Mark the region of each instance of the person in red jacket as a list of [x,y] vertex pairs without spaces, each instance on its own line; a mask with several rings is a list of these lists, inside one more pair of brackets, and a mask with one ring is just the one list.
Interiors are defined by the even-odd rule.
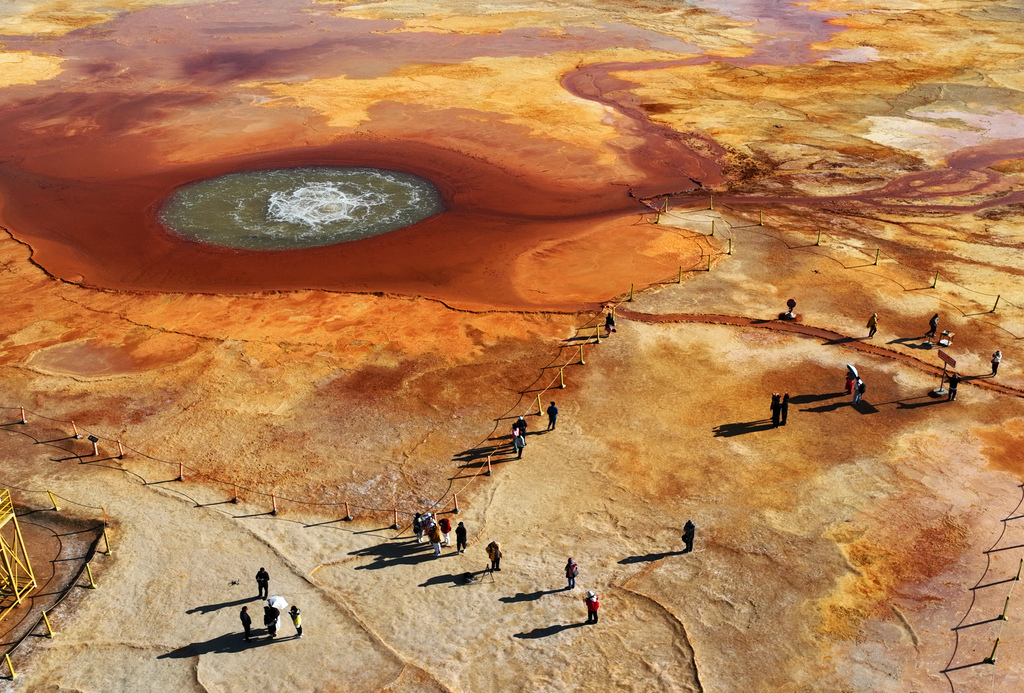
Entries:
[[450,520],[446,517],[440,519],[438,524],[443,537],[443,546],[447,547],[450,546],[450,533],[451,529]]
[[600,605],[596,594],[592,591],[588,591],[586,598],[584,600],[588,613],[587,623],[598,623],[598,612]]

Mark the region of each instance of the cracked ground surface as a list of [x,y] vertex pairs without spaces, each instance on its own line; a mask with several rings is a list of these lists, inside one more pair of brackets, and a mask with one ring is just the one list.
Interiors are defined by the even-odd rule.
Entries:
[[[76,589],[53,615],[57,638],[29,637],[13,654],[19,676],[2,691],[503,691],[507,690],[774,691],[1018,691],[1024,669],[1015,576],[1022,554],[1020,441],[1024,440],[1024,286],[1021,282],[1020,10],[1013,2],[733,3],[480,3],[246,1],[244,20],[236,3],[71,1],[5,7],[0,54],[0,291],[5,299],[0,318],[0,476],[24,512],[47,513],[45,489],[108,511],[113,554],[93,560],[98,590]],[[231,254],[179,241],[153,223],[150,205],[179,181],[241,166],[371,156],[436,176],[451,213],[375,241],[292,255]],[[272,573],[271,590],[303,608],[305,637],[241,641],[237,610],[246,603],[260,622],[252,576],[263,565]],[[409,517],[436,503],[469,530],[469,551],[437,557],[409,533]],[[942,363],[921,335],[936,312],[964,380],[955,403],[931,396]],[[520,413],[531,423],[523,460],[509,459],[507,430]],[[617,303],[619,332],[599,345],[592,339],[605,302]],[[869,388],[859,407],[843,391],[846,363],[859,368]],[[769,395],[791,393],[788,425],[771,428]],[[558,430],[543,434],[536,398],[560,407]],[[601,624],[583,626],[585,590],[601,595]],[[102,437],[97,460],[84,440],[67,439],[71,422]],[[679,531],[688,518],[698,523],[696,551],[682,554]],[[487,573],[484,545],[502,542],[502,572]],[[570,555],[581,565],[577,589],[565,591],[562,568]],[[797,321],[776,320],[790,296],[797,301]],[[993,379],[987,359],[999,347],[1006,359]],[[869,341],[864,323],[876,311],[880,331]],[[94,511],[65,509],[76,521],[95,522]],[[997,664],[981,664],[999,637]]]

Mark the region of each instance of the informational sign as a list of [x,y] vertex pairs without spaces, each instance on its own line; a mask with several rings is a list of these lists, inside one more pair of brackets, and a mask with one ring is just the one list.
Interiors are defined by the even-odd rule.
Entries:
[[955,368],[956,364],[956,360],[941,350],[938,350],[938,357],[951,367]]

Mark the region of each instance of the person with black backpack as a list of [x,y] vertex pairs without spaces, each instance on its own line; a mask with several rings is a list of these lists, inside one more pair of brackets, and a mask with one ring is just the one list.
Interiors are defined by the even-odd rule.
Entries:
[[858,377],[854,389],[853,404],[857,404],[861,402],[862,397],[866,390],[866,386],[864,382]]

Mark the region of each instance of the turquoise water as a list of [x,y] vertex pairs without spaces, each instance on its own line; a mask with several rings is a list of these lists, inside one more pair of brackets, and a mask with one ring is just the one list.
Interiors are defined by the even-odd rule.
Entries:
[[371,237],[412,225],[444,210],[442,198],[435,186],[427,180],[413,174],[383,169],[347,167],[309,167],[304,168],[264,170],[233,173],[188,184],[176,189],[158,213],[159,221],[176,234],[196,241],[245,250],[280,250],[318,247]]

